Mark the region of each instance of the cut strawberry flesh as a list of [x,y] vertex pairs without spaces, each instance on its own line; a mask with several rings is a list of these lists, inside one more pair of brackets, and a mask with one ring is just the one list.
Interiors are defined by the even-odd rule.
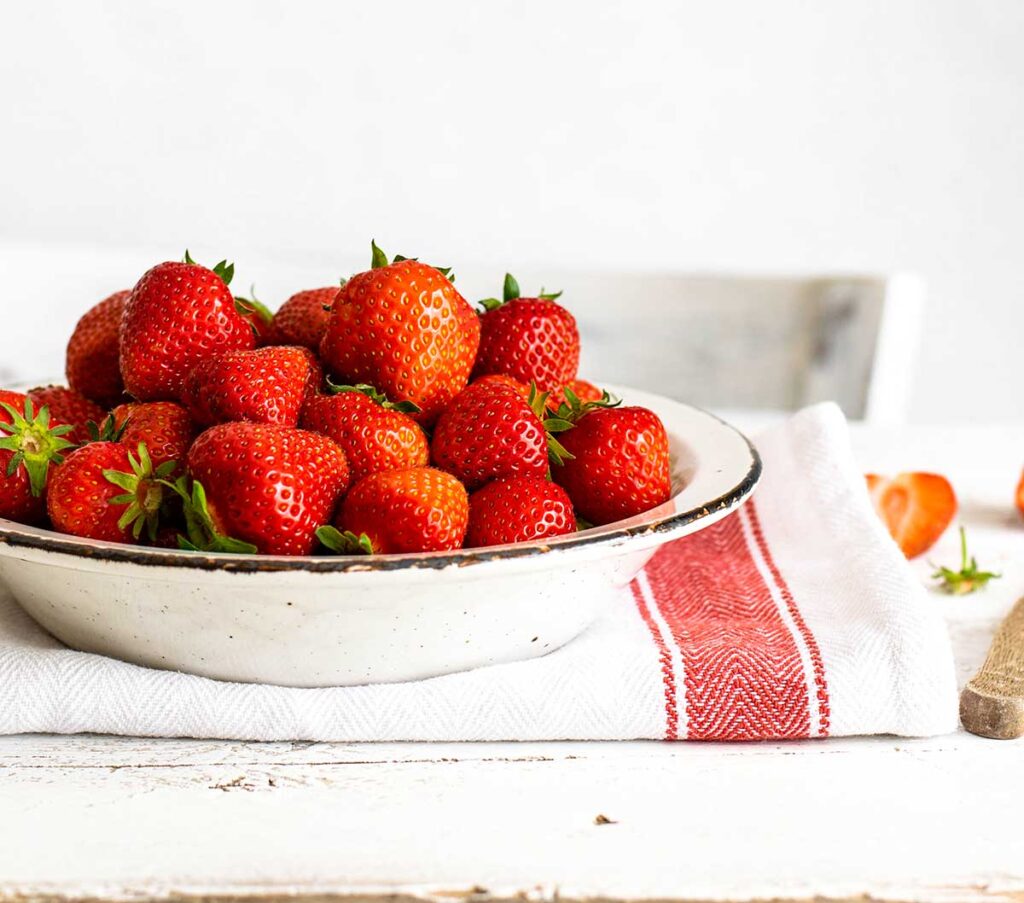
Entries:
[[957,501],[952,486],[946,478],[938,474],[915,472],[899,474],[891,479],[868,473],[866,479],[870,495],[876,510],[892,536],[908,559],[916,557],[929,549],[941,536],[956,515]]

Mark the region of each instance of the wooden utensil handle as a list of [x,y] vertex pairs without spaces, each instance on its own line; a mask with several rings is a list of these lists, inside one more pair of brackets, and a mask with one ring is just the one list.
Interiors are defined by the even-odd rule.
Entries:
[[960,709],[961,721],[967,730],[981,736],[998,739],[1013,739],[1024,736],[1024,599],[1020,599],[999,628],[982,668],[968,683],[961,696]]

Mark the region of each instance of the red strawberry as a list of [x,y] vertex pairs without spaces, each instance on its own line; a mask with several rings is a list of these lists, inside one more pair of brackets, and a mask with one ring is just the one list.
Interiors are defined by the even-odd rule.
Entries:
[[170,464],[154,470],[144,444],[138,445],[138,458],[125,445],[114,442],[93,442],[74,451],[54,471],[47,496],[50,519],[57,531],[97,540],[127,543],[141,539],[144,529],[149,540],[156,540],[165,495],[164,487],[159,481],[169,476]]
[[530,387],[509,376],[502,374],[491,374],[477,378],[470,385],[501,385],[513,389],[524,398],[529,398],[530,394]]
[[655,413],[643,407],[612,407],[606,397],[602,401],[573,407],[566,405],[560,406],[558,418],[575,425],[558,437],[570,457],[553,467],[551,476],[568,491],[578,517],[596,525],[601,525],[634,516],[667,502],[672,494],[668,439],[664,425]]
[[343,449],[349,464],[353,483],[374,472],[424,466],[429,462],[429,444],[423,430],[408,414],[415,413],[415,407],[406,402],[392,403],[370,386],[336,387],[332,385],[333,395],[312,395],[306,401],[301,418],[302,427],[328,436]]
[[475,383],[462,391],[445,410],[436,424],[431,445],[432,460],[438,467],[456,476],[471,490],[494,478],[518,475],[544,477],[548,472],[549,447],[558,450],[557,443],[548,436],[541,416],[544,412],[544,396],[535,396],[534,407],[511,386],[495,383]]
[[157,265],[146,273],[135,286],[126,304],[122,321],[120,366],[126,390],[139,401],[179,400],[183,381],[194,366],[212,354],[237,349],[252,349],[257,344],[253,329],[238,308],[228,287],[234,267],[221,262],[212,271],[194,263],[186,252],[186,262],[168,262]]
[[198,431],[188,411],[180,405],[173,402],[152,402],[119,405],[111,414],[115,432],[119,433],[118,441],[130,448],[136,448],[140,442],[145,443],[155,468],[167,462],[176,462],[179,466],[175,470],[183,469],[188,451]]
[[106,410],[84,396],[69,388],[56,386],[34,388],[27,393],[37,411],[47,405],[52,421],[72,425],[73,429],[65,437],[76,445],[88,442],[90,438],[89,423],[100,425],[106,417]]
[[235,296],[235,306],[238,311],[247,321],[254,334],[257,346],[262,347],[273,344],[290,344],[277,341],[277,333],[274,323],[274,315],[265,304],[258,300],[252,291],[252,297],[245,297]]
[[915,472],[899,474],[891,479],[872,474],[865,476],[874,507],[907,558],[913,558],[928,550],[940,537],[956,515],[957,501],[953,488],[946,478],[938,474]]
[[320,352],[326,367],[348,384],[371,384],[396,401],[410,401],[421,409],[414,417],[419,423],[430,424],[467,383],[479,342],[479,319],[442,270],[400,257],[390,264],[374,243],[373,269],[350,278],[337,295]]
[[193,368],[184,381],[181,393],[182,401],[198,424],[208,426],[223,422],[242,421],[296,427],[305,398],[322,383],[322,373],[315,355],[306,348],[294,347],[268,347],[259,349],[229,351],[202,361]]
[[0,389],[0,517],[23,523],[33,524],[44,520],[46,509],[45,493],[52,464],[58,464],[64,460],[64,452],[74,446],[65,436],[74,428],[70,425],[51,422],[49,409],[36,410],[25,394]]
[[66,361],[66,378],[71,388],[105,408],[110,408],[121,399],[124,389],[119,364],[119,333],[122,316],[130,291],[124,290],[113,294],[90,309],[79,321],[67,346]]
[[574,379],[564,386],[551,392],[547,404],[548,408],[553,411],[558,411],[562,404],[567,404],[567,391],[574,394],[581,403],[596,402],[601,400],[604,394],[601,389],[586,380]]
[[303,346],[318,352],[327,329],[332,305],[339,292],[338,286],[301,291],[290,297],[280,308],[274,316],[275,344]]
[[334,527],[325,527],[318,532],[321,542],[331,550],[344,554],[372,553],[380,554],[446,551],[461,548],[467,527],[468,505],[466,490],[458,480],[446,473],[429,466],[373,473],[356,484],[345,498]]
[[[271,555],[308,555],[314,550],[317,528],[330,520],[337,503],[349,484],[349,469],[342,449],[331,440],[318,434],[278,425],[246,423],[231,423],[215,426],[203,433],[190,448],[187,468],[196,482],[188,496],[192,503],[188,511],[190,544],[195,548],[218,551],[242,551],[236,546],[249,544],[248,549]],[[226,541],[228,537],[236,541],[234,548]]]
[[518,283],[507,273],[504,288],[504,300],[488,299],[482,302],[480,345],[473,372],[474,378],[490,374],[506,374],[525,384],[535,383],[542,391],[553,391],[575,379],[580,355],[580,340],[576,321],[570,312],[554,301],[562,293],[544,294],[534,298],[521,298]]
[[492,481],[471,495],[469,501],[470,510],[469,525],[465,545],[470,548],[531,541],[576,532],[576,523],[572,503],[564,489],[549,480],[536,477],[513,477]]

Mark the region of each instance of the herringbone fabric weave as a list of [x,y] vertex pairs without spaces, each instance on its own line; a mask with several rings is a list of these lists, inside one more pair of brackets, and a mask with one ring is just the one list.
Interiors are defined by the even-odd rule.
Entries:
[[941,616],[871,512],[860,473],[851,458],[843,418],[835,406],[824,405],[801,412],[757,441],[765,463],[763,482],[753,501],[718,525],[662,548],[608,616],[573,643],[545,658],[408,684],[313,690],[234,684],[147,669],[66,649],[39,629],[0,588],[0,732],[83,732],[273,740],[699,739],[746,740],[869,734],[930,735],[956,728],[956,697],[952,658]]

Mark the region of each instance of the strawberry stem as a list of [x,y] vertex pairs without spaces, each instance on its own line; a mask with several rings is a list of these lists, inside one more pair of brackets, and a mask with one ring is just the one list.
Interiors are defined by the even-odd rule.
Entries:
[[397,411],[402,413],[411,414],[419,413],[421,409],[413,402],[406,400],[395,402],[390,402],[385,394],[377,390],[374,386],[367,384],[341,385],[333,383],[328,377],[327,382],[328,389],[332,394],[355,393],[364,395],[385,409]]
[[178,467],[176,462],[166,462],[154,470],[151,458],[145,443],[139,442],[137,457],[130,452],[128,456],[132,472],[127,473],[110,469],[103,471],[103,478],[125,492],[110,499],[110,504],[127,506],[118,521],[118,528],[124,530],[130,527],[133,537],[138,541],[144,529],[150,541],[155,541],[165,507],[165,494],[163,482]]
[[340,555],[371,555],[375,554],[370,538],[365,533],[357,535],[350,531],[341,532],[336,527],[328,525],[319,528],[316,532],[317,537],[323,546],[330,551]]
[[[235,268],[233,263],[228,263],[226,259],[223,259],[210,269],[216,275],[221,278],[225,285],[230,285],[234,274]],[[183,262],[190,265],[200,265],[192,258],[187,248],[184,255]]]
[[45,405],[36,412],[30,399],[26,399],[23,412],[6,403],[0,403],[0,407],[7,413],[11,422],[0,422],[0,448],[14,453],[7,466],[6,476],[13,476],[19,467],[24,467],[29,479],[31,495],[39,498],[45,490],[51,464],[61,464],[64,459],[63,451],[76,447],[74,443],[63,437],[75,428],[71,425],[50,426],[50,409]]
[[161,484],[171,489],[182,501],[186,524],[187,536],[178,535],[178,547],[185,551],[208,552],[222,552],[236,554],[257,554],[258,550],[255,545],[221,534],[218,530],[210,513],[204,486],[197,480],[191,480],[191,488],[187,476],[181,476],[175,482],[170,482],[165,478],[161,480]]
[[965,527],[960,526],[961,566],[959,572],[945,567],[939,567],[932,575],[932,579],[939,581],[938,588],[947,593],[955,595],[966,595],[983,588],[993,579],[1000,579],[1002,574],[980,570],[975,557],[968,555]]
[[[418,261],[418,258],[411,258],[399,254],[394,256],[393,260],[389,261],[387,255],[376,245],[375,240],[371,240],[371,269],[376,269],[388,266],[392,263],[399,263],[405,261]],[[433,268],[442,274],[451,282],[455,283],[455,276],[452,267],[441,267],[433,266]],[[341,285],[345,285],[345,280],[343,280]]]

